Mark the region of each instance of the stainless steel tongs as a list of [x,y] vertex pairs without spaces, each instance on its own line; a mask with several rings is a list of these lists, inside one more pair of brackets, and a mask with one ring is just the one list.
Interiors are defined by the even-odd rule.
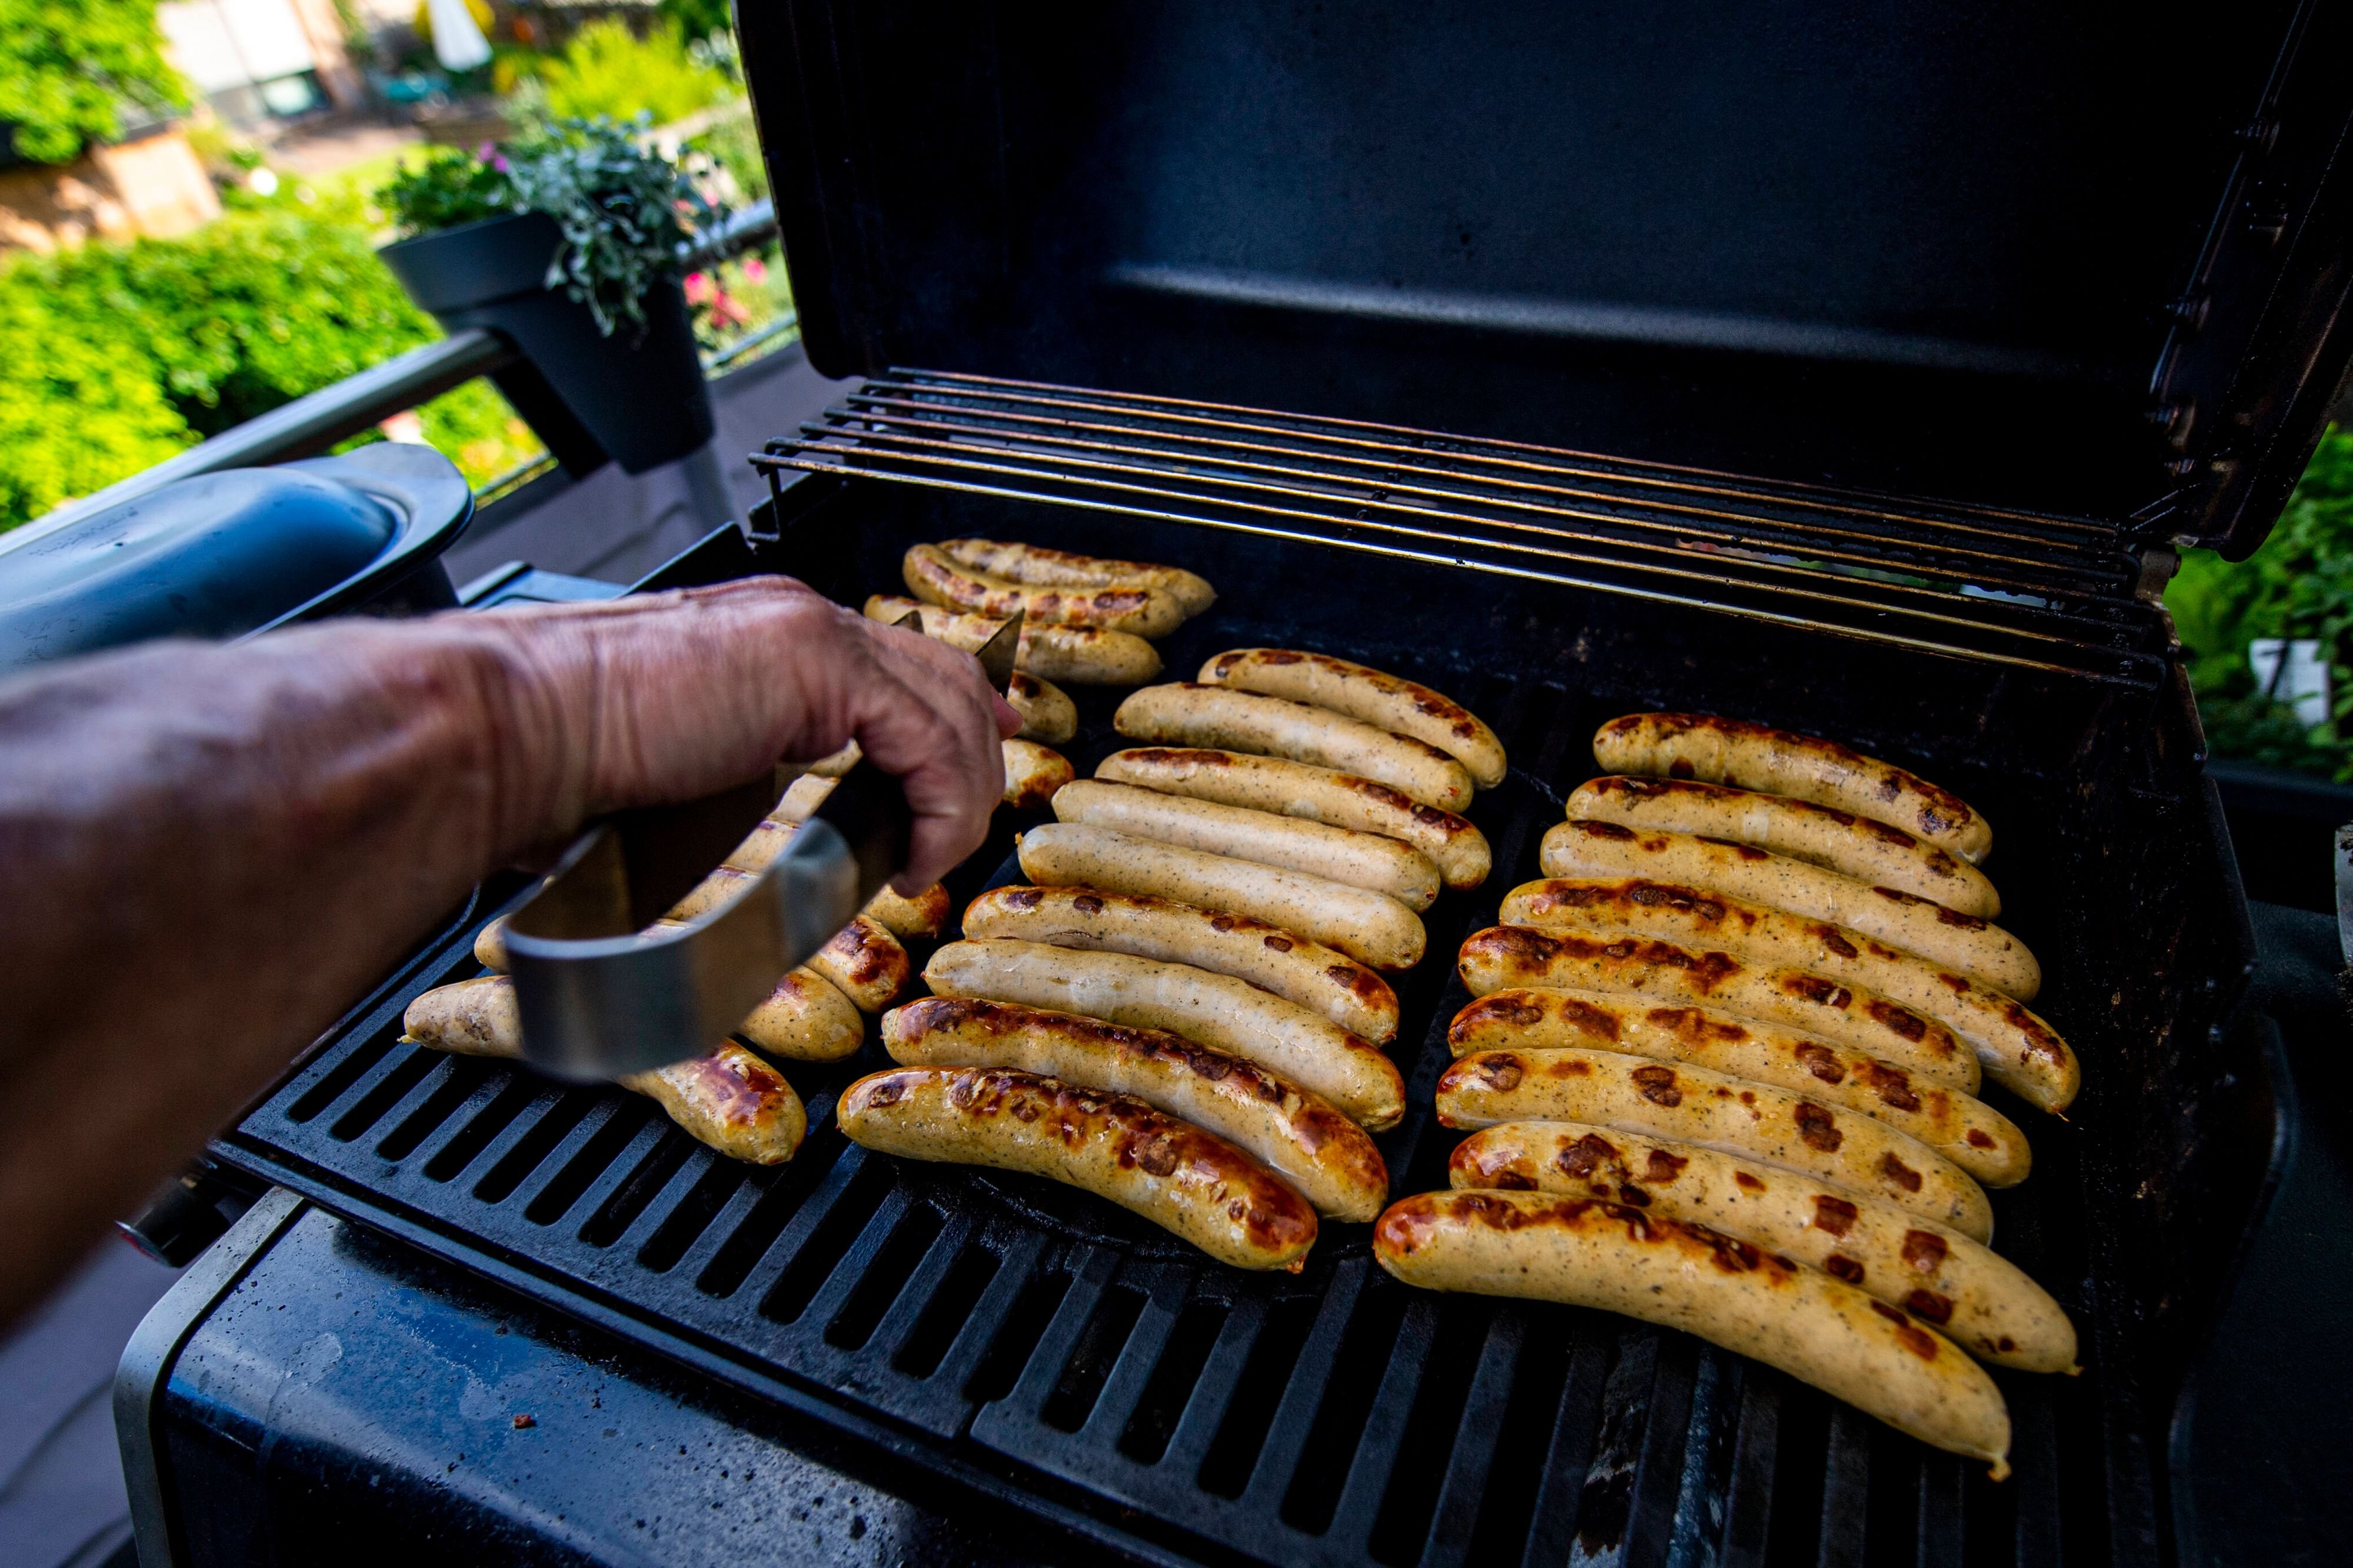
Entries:
[[[647,930],[734,849],[777,801],[773,774],[691,803],[623,812],[586,830],[508,922],[506,943],[521,1015],[524,1058],[545,1073],[570,1079],[602,1080],[687,1058],[716,1047],[770,994],[781,978],[843,929],[905,863],[913,819],[898,781],[863,758],[849,771],[778,856],[728,903],[677,929]],[[1017,614],[976,652],[992,688],[1004,692],[1012,672],[1022,620]],[[919,612],[897,623],[921,631]]]

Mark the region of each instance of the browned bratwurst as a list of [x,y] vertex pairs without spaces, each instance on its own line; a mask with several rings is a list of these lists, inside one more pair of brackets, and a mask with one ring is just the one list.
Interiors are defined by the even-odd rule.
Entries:
[[1010,938],[1065,947],[1113,952],[1190,966],[1235,977],[1323,1015],[1375,1045],[1388,1045],[1398,1031],[1398,1004],[1394,989],[1376,973],[1338,951],[1251,917],[1148,896],[1113,893],[1089,888],[1013,886],[990,889],[976,897],[964,913],[963,932],[967,939]]
[[1904,769],[1873,759],[1832,742],[1711,715],[1660,712],[1623,716],[1602,725],[1595,737],[1595,758],[1606,771],[1690,779],[1792,796],[1888,822],[1975,865],[1984,861],[1993,836],[1984,818],[1958,797]]
[[1454,1061],[1440,1077],[1434,1100],[1441,1126],[1472,1129],[1519,1121],[1576,1121],[1734,1152],[1810,1174],[1894,1204],[1984,1241],[1992,1234],[1991,1206],[1978,1184],[1940,1154],[1887,1124],[1789,1091],[1684,1064],[1669,1064],[1622,1053],[1578,1049],[1480,1052]]
[[1208,747],[1141,747],[1115,752],[1097,766],[1096,778],[1235,806],[1249,807],[1398,839],[1423,853],[1437,866],[1448,888],[1467,889],[1482,885],[1491,870],[1492,853],[1484,835],[1464,816],[1419,803],[1391,785],[1314,764]]
[[1783,1371],[1930,1445],[1988,1461],[1997,1480],[2008,1474],[2009,1420],[2002,1396],[1980,1366],[1910,1315],[1842,1282],[1702,1226],[1647,1215],[1635,1206],[1527,1193],[1457,1191],[1417,1194],[1392,1205],[1375,1227],[1375,1259],[1397,1279],[1425,1289],[1513,1296],[1607,1310],[1694,1334]]
[[[790,1084],[753,1053],[729,1040],[703,1056],[615,1079],[618,1086],[654,1099],[691,1137],[732,1158],[766,1166],[784,1163],[793,1156],[806,1134],[806,1110]],[[439,987],[417,996],[403,1015],[406,1037],[436,1050],[517,1060],[522,1053],[520,1017],[511,979],[501,974]]]
[[1129,1097],[1074,1087],[1023,1071],[988,1068],[902,1068],[859,1079],[841,1092],[838,1115],[844,1135],[864,1147],[905,1158],[975,1164],[1040,1175],[1099,1194],[1165,1227],[1221,1261],[1244,1268],[1298,1271],[1318,1232],[1314,1208],[1299,1194],[1227,1141]]
[[1500,785],[1506,773],[1505,751],[1493,731],[1468,710],[1430,688],[1358,663],[1321,654],[1274,648],[1244,648],[1214,655],[1199,670],[1198,679],[1318,705],[1435,746],[1461,762],[1480,788]]
[[2080,1066],[2064,1039],[2022,1003],[1940,965],[1849,928],[1691,886],[1641,878],[1572,878],[1530,881],[1513,889],[1503,901],[1504,923],[1610,939],[1620,933],[1649,935],[1688,945],[1723,949],[1758,963],[1806,970],[1882,995],[1942,1023],[1977,1051],[1984,1074],[2043,1110],[2063,1110],[2080,1090]]
[[1031,586],[979,573],[960,565],[936,546],[919,544],[910,547],[903,557],[902,574],[909,590],[920,598],[956,610],[1005,619],[1019,612],[1026,620],[1121,631],[1148,638],[1166,636],[1187,618],[1181,605],[1167,590],[1139,584],[1096,587]]
[[1896,1065],[1802,1032],[1785,1030],[1706,1007],[1659,1005],[1642,997],[1577,989],[1514,989],[1479,997],[1459,1011],[1449,1027],[1449,1047],[1458,1058],[1480,1051],[1588,1047],[1698,1065],[1734,1077],[1795,1091],[1879,1120],[1931,1147],[1988,1186],[2011,1186],[2024,1180],[2031,1170],[2031,1152],[2020,1129],[1988,1105],[1957,1090],[1920,1081]]
[[1371,1139],[1337,1107],[1240,1057],[1160,1030],[1134,1027],[1067,1013],[976,999],[933,996],[897,1008],[882,1018],[882,1043],[894,1059],[905,1065],[1018,1068],[1071,1084],[1125,1094],[1227,1139],[1275,1170],[1325,1215],[1347,1221],[1370,1222],[1388,1199],[1388,1170]]
[[1469,806],[1474,788],[1470,773],[1451,755],[1423,742],[1314,705],[1212,684],[1181,682],[1145,688],[1128,695],[1114,714],[1114,727],[1123,737],[1166,745],[1214,748],[1281,756],[1385,783],[1422,804],[1452,812]]
[[1613,822],[1633,828],[1653,828],[1736,840],[1853,878],[1869,885],[1891,887],[1968,914],[1989,919],[2000,914],[2000,900],[1992,882],[1977,868],[1891,825],[1811,802],[1687,780],[1612,775],[1588,781],[1573,793],[1567,810],[1570,817]]
[[1458,970],[1474,997],[1517,987],[1587,989],[1635,994],[1666,1005],[1706,1006],[1810,1033],[1896,1064],[1924,1079],[1974,1094],[1981,1079],[1977,1058],[1947,1029],[1882,997],[1801,971],[1748,965],[1727,952],[1688,948],[1649,937],[1556,935],[1524,927],[1494,926],[1471,934],[1459,949]]
[[[1068,684],[1139,685],[1160,675],[1163,661],[1151,643],[1133,633],[1087,626],[1046,625],[1025,619],[1017,647],[1016,668],[1049,680]],[[864,603],[866,618],[897,626],[911,612],[920,612],[924,634],[967,652],[976,652],[1001,627],[1004,618],[966,614],[894,595],[872,595]]]
[[2000,926],[1898,889],[1882,887],[1734,840],[1651,829],[1637,829],[1609,822],[1570,819],[1547,830],[1540,845],[1540,867],[1550,877],[1579,879],[1640,877],[1694,886],[1862,931],[1883,942],[1934,961],[2023,1001],[2031,999],[2041,984],[2040,966],[2025,944]]
[[1133,584],[1164,590],[1175,597],[1187,617],[1201,614],[1214,603],[1217,594],[1206,579],[1187,570],[1148,563],[1091,556],[1023,543],[976,538],[943,540],[938,547],[954,561],[974,571],[1027,585],[1101,588]]
[[1926,1218],[1808,1175],[1707,1149],[1572,1121],[1525,1121],[1499,1124],[1464,1139],[1450,1159],[1450,1182],[1454,1188],[1531,1191],[1619,1202],[1659,1216],[1704,1225],[1824,1271],[1934,1325],[1982,1360],[2040,1373],[2068,1372],[2075,1366],[2077,1338],[2063,1310],[2033,1279],[1989,1248]]

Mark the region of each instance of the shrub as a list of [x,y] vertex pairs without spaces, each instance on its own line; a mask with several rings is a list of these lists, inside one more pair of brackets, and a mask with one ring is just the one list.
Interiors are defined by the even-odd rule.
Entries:
[[155,0],[0,0],[0,121],[12,127],[16,150],[27,159],[54,163],[70,163],[88,141],[111,139],[121,132],[120,107],[131,102],[160,115],[186,106],[186,88],[164,58]]
[[[2265,543],[2243,563],[2228,564],[2209,551],[2189,552],[2167,594],[2214,752],[2321,772],[2353,783],[2353,740],[2344,739],[2353,714],[2353,431],[2329,428]],[[2317,638],[2330,665],[2334,721],[2306,734],[2288,710],[2259,693],[2247,661],[2247,644],[2255,637]]]
[[655,26],[642,39],[617,18],[605,18],[585,25],[567,43],[561,54],[544,62],[530,79],[549,114],[583,120],[602,115],[621,121],[647,113],[657,125],[679,120],[733,96],[736,89],[723,69],[693,58],[676,23]]
[[[184,237],[94,245],[48,257],[21,256],[0,268],[0,529],[12,526],[160,461],[185,447],[438,336],[438,328],[413,306],[374,255],[355,212],[320,204],[317,211],[278,208],[230,214]],[[422,410],[428,437],[477,481],[511,466],[530,438],[493,391],[480,384],[448,394]]]

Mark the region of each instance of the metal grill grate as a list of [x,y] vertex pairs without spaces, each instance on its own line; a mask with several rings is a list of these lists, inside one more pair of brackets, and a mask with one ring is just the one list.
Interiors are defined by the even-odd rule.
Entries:
[[1863,640],[2149,689],[2164,679],[2167,633],[2152,608],[2133,597],[2140,570],[2119,530],[2095,521],[2002,510],[1917,502],[1396,426],[957,374],[902,370],[866,382],[825,414],[754,458],[776,481],[787,470],[830,473],[1335,543],[1398,558],[1567,584]]
[[[1769,1371],[1693,1341],[1597,1313],[1408,1291],[1370,1263],[1367,1226],[1329,1226],[1303,1276],[1264,1278],[1223,1269],[1109,1205],[1031,1179],[898,1163],[846,1145],[830,1120],[840,1084],[882,1063],[878,1047],[828,1072],[792,1067],[815,1131],[793,1163],[769,1172],[733,1164],[690,1142],[642,1100],[397,1045],[399,1007],[427,984],[476,972],[461,943],[280,1088],[227,1142],[233,1158],[575,1310],[596,1310],[638,1336],[754,1388],[811,1395],[900,1435],[901,1452],[960,1481],[1070,1510],[1112,1542],[1186,1555],[1335,1564],[1959,1562],[1963,1544],[1996,1560],[2056,1562],[2063,1451],[2099,1451],[2098,1380],[2002,1378],[2019,1425],[2018,1480],[1999,1488]],[[1430,913],[1431,951],[1446,953],[1533,865],[1555,793],[1577,782],[1596,711],[1558,687],[1497,676],[1463,691],[1529,768],[1474,808],[1497,853],[1497,876],[1482,891],[1448,894]],[[1440,1185],[1452,1139],[1429,1115],[1434,1080],[1448,1058],[1442,1024],[1466,998],[1443,963],[1427,963],[1401,984],[1408,1119],[1379,1141],[1399,1192]],[[2037,1181],[2000,1198],[2003,1248],[2039,1273],[2042,1205],[2068,1201],[2069,1154],[2040,1139]],[[1112,745],[1108,698],[1086,692],[1073,760],[1085,767]],[[1010,864],[953,887],[959,902]]]

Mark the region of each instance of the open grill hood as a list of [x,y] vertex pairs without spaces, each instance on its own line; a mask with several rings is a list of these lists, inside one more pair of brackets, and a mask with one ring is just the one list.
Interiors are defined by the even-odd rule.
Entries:
[[836,376],[915,365],[1391,422],[1754,474],[2066,513],[2248,552],[2262,538],[2303,467],[2353,351],[2342,320],[2353,203],[2340,153],[2353,101],[2353,18],[2310,5],[2169,7],[2122,18],[2021,4],[1676,14],[1592,5],[1289,5],[1238,6],[744,5],[739,23],[811,361]]

